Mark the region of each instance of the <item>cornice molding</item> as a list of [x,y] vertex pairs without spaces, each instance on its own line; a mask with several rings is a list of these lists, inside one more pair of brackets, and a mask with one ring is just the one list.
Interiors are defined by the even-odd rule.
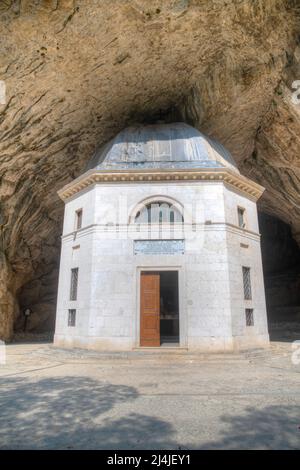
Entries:
[[[153,233],[158,232],[160,228],[162,232],[172,230],[172,237],[166,236],[165,235],[160,239],[173,239],[175,236],[186,239],[186,229],[194,233],[199,233],[199,231],[227,231],[241,237],[248,238],[259,241],[261,236],[260,233],[250,230],[242,228],[227,222],[212,222],[208,224],[204,222],[198,223],[188,223],[184,222],[184,223],[162,225],[158,224],[151,225]],[[91,224],[76,231],[73,231],[62,235],[61,239],[78,243],[79,239],[91,233],[95,233],[118,234],[125,233],[129,234],[129,239],[134,240],[143,239],[151,239],[153,238],[148,238],[149,224],[138,224],[140,227],[138,231],[137,224],[131,223],[128,224],[116,224],[108,226],[105,224]]]
[[181,182],[194,182],[198,181],[223,182],[244,194],[252,200],[257,201],[264,191],[265,188],[243,176],[227,168],[203,169],[198,169],[145,169],[123,170],[90,170],[62,188],[58,193],[59,197],[64,201],[94,184],[106,184],[135,183],[168,182],[172,183]]

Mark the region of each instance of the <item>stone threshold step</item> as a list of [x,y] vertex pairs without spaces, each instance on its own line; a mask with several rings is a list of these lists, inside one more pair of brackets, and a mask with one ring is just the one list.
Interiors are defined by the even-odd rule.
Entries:
[[71,349],[64,349],[51,346],[48,350],[36,350],[29,353],[35,355],[46,356],[50,354],[53,358],[53,351],[61,354],[63,359],[69,362],[75,361],[90,360],[100,363],[114,361],[145,361],[147,362],[161,360],[165,361],[194,362],[202,361],[203,362],[219,362],[242,361],[272,356],[271,350],[258,350],[260,349],[246,350],[237,352],[233,351],[215,352],[191,351],[186,348],[180,347],[143,347],[135,348],[130,351],[99,351],[85,350],[77,348]]
[[144,353],[152,353],[157,354],[155,353],[170,354],[178,353],[180,354],[188,352],[188,348],[182,347],[174,347],[165,346],[161,347],[141,347],[133,348],[133,350],[128,352],[129,354],[131,353],[135,353],[139,352]]

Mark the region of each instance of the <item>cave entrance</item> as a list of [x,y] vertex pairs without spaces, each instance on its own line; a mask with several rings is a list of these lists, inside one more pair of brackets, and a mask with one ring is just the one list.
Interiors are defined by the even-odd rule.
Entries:
[[267,312],[269,333],[271,341],[277,341],[290,342],[299,338],[300,334],[300,250],[297,242],[293,239],[290,226],[277,218],[261,212],[259,212],[259,223],[261,235],[261,244]]

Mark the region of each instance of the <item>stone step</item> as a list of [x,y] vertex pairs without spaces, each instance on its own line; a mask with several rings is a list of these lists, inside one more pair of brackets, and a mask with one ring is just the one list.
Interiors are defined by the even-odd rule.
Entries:
[[227,362],[225,363],[248,360],[244,353],[227,352],[221,353],[202,353],[192,352],[185,348],[137,348],[133,351],[121,352],[109,352],[93,351],[77,349],[68,350],[54,347],[50,347],[48,351],[35,351],[33,355],[47,355],[51,354],[52,358],[55,359],[55,350],[66,362],[82,361],[86,360],[99,363],[99,364],[112,361],[132,361],[155,362],[159,361],[190,362]]
[[117,362],[145,362],[149,364],[168,361],[170,364],[183,363],[221,363],[225,364],[249,362],[249,361],[268,357],[274,353],[274,348],[264,349],[260,348],[245,350],[238,352],[229,351],[227,352],[202,352],[190,351],[185,348],[173,348],[169,347],[153,348],[136,348],[135,350],[123,352],[96,351],[77,349],[61,349],[51,345],[46,349],[42,349],[38,348],[28,353],[35,356],[42,357],[48,356],[54,361],[56,358],[56,352],[60,360],[70,363],[85,362],[101,365]]

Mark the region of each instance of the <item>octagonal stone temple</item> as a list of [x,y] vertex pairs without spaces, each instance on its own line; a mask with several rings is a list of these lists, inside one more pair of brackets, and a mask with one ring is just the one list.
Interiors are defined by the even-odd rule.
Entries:
[[269,342],[256,202],[265,189],[241,175],[230,153],[220,144],[185,123],[134,126],[124,130],[95,153],[86,172],[62,189],[59,194],[65,203],[56,321],[55,344],[59,346],[107,350],[132,350],[136,348],[174,347],[205,351],[220,351],[267,346]]

